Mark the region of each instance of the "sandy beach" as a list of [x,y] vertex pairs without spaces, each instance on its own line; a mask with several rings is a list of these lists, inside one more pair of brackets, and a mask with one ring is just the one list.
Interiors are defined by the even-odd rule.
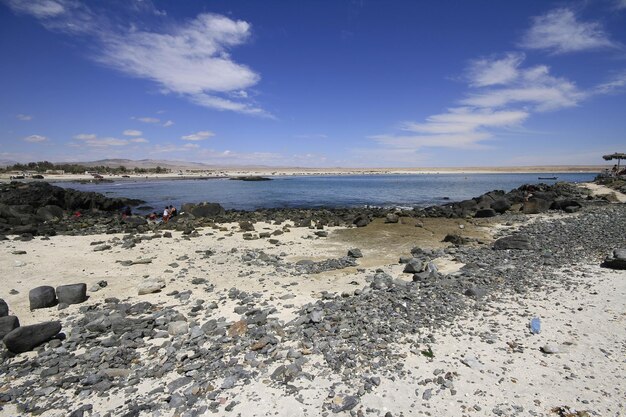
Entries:
[[[572,249],[546,238],[559,249],[536,246],[534,251],[492,251],[494,240],[520,230],[535,237],[560,228],[577,233],[577,222],[619,213],[618,223],[624,221],[623,204],[566,215],[559,213],[505,216],[488,219],[403,219],[391,225],[379,219],[362,228],[324,227],[325,235],[313,228],[257,222],[250,241],[236,222],[200,229],[191,234],[175,231],[139,236],[116,234],[38,238],[25,242],[13,239],[0,241],[0,272],[4,278],[0,294],[22,326],[60,319],[67,340],[12,357],[5,356],[0,415],[15,416],[33,412],[45,416],[62,416],[78,410],[89,416],[122,415],[169,415],[314,416],[335,414],[390,416],[429,415],[623,416],[626,411],[626,333],[626,272],[600,268],[601,238]],[[106,352],[120,352],[125,333],[96,330],[85,321],[116,315],[115,306],[151,303],[137,316],[127,312],[128,321],[150,316],[159,326],[129,343],[133,359],[122,363]],[[363,345],[344,343],[324,333],[338,319],[353,327],[352,309],[367,311],[364,321],[390,320],[391,332]],[[28,290],[41,285],[56,286],[86,282],[90,299],[79,305],[29,310]],[[410,301],[400,298],[379,298],[399,305],[388,310],[386,306],[357,301],[363,297],[378,297],[385,287],[384,297],[418,290],[427,309],[443,307],[439,322],[409,318],[392,320]],[[436,282],[414,283],[398,261],[416,246],[428,252],[438,271]],[[360,248],[364,257],[354,259],[356,265],[311,274],[310,265],[344,257],[350,248]],[[472,284],[475,292],[434,301],[456,279]],[[157,280],[162,291],[139,295],[138,288],[144,282]],[[441,241],[452,232],[469,239],[467,245],[455,246]],[[533,317],[541,318],[541,333],[531,335],[528,324]],[[325,351],[313,336],[314,332],[336,347]],[[495,276],[491,284],[480,284],[483,274]],[[75,361],[76,366],[60,369],[59,361]],[[578,262],[559,260],[576,258],[578,252],[587,256]],[[606,247],[620,243],[607,234]],[[23,395],[5,397],[18,386]],[[219,344],[219,360],[209,353]],[[263,311],[263,320],[250,321]],[[401,331],[408,322],[414,331]],[[561,255],[545,258],[550,251]]]

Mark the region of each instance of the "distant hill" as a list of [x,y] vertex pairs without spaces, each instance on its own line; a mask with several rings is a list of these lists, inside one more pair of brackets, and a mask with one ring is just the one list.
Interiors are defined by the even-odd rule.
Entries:
[[179,161],[145,159],[141,160],[119,159],[106,159],[97,161],[79,162],[75,163],[89,167],[100,166],[105,166],[115,168],[122,166],[129,168],[155,168],[158,166],[172,170],[219,170],[226,169],[230,170],[237,169],[260,169],[279,168],[260,165],[255,166],[249,165],[245,166],[211,165],[197,162]]
[[10,160],[0,160],[0,168],[5,168],[5,167],[14,165],[18,162]]

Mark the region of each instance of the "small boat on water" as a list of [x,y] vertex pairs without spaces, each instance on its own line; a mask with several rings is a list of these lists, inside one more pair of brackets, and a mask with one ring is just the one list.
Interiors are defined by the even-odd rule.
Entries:
[[556,180],[559,178],[555,176],[556,177],[538,177],[539,180]]

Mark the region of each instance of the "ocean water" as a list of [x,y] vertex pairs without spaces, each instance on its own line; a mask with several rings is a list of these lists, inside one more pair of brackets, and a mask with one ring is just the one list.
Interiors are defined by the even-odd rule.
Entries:
[[146,201],[146,205],[159,212],[167,205],[171,204],[179,207],[186,202],[195,203],[205,201],[219,203],[227,209],[252,210],[259,208],[296,208],[382,206],[410,207],[443,204],[447,201],[458,201],[475,197],[492,190],[508,191],[528,183],[556,183],[552,180],[539,180],[538,177],[558,176],[558,181],[579,182],[592,181],[596,174],[584,173],[560,173],[555,174],[435,174],[397,175],[303,176],[274,177],[271,181],[248,182],[225,179],[188,179],[139,181],[127,180],[102,184],[59,183],[55,185],[86,191],[96,191],[111,197],[137,198]]

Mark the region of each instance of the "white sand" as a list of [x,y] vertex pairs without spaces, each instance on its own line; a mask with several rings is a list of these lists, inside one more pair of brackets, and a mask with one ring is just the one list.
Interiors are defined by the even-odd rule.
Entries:
[[[394,415],[471,416],[494,415],[493,409],[499,406],[507,417],[513,405],[523,407],[522,415],[550,416],[552,407],[569,406],[579,410],[588,410],[602,416],[625,416],[626,409],[626,271],[615,272],[588,265],[583,273],[576,269],[563,273],[579,282],[578,286],[509,297],[471,317],[462,318],[447,330],[436,333],[436,342],[431,345],[436,357],[431,360],[405,346],[397,346],[398,353],[412,375],[394,380],[383,378],[381,386],[362,396],[360,407],[378,409],[373,415],[384,415],[387,410]],[[241,290],[261,292],[268,301],[279,309],[278,318],[290,320],[296,307],[317,299],[322,291],[342,292],[364,287],[366,274],[352,268],[316,275],[292,276],[288,273],[277,273],[273,266],[244,266],[240,257],[248,249],[261,249],[271,255],[285,254],[285,260],[337,258],[344,255],[349,247],[360,245],[347,243],[340,229],[330,229],[330,238],[316,238],[310,229],[294,228],[279,237],[280,246],[271,245],[265,240],[243,241],[242,233],[203,229],[200,237],[187,240],[177,231],[174,237],[148,240],[127,251],[114,246],[110,251],[94,252],[90,241],[110,241],[123,235],[104,235],[81,237],[56,236],[46,240],[0,242],[0,294],[23,325],[64,317],[78,312],[78,304],[60,312],[56,308],[28,311],[28,290],[39,285],[57,285],[84,282],[90,286],[105,279],[109,286],[91,295],[86,304],[94,304],[113,296],[135,302],[142,300],[176,306],[183,313],[188,312],[195,300],[218,301],[224,290],[235,287]],[[304,388],[296,398],[268,385],[267,375],[254,383],[225,392],[221,400],[227,403],[234,400],[241,401],[229,414],[221,406],[219,415],[266,416],[318,416],[328,398],[331,384],[336,383],[335,392],[354,394],[355,388],[342,385],[339,378],[320,375],[313,381],[297,380]],[[436,384],[419,385],[425,378],[437,378],[432,373],[437,369],[457,373],[453,381],[457,394],[452,396],[449,389],[438,393]],[[166,278],[167,286],[162,293],[138,296],[135,287],[145,276]],[[120,404],[123,397],[115,394],[107,400],[94,397],[77,400],[75,404],[90,403],[102,414]],[[398,278],[402,276],[401,266],[379,257],[379,265],[368,264],[368,273],[379,266]],[[232,320],[239,319],[233,312],[234,302],[221,300],[217,314]],[[471,369],[459,361],[470,352],[485,366],[483,370]],[[165,294],[171,291],[192,289],[191,301],[182,303]],[[528,321],[535,316],[542,318],[542,333],[533,337],[528,330]],[[201,286],[190,285],[194,277],[205,278],[217,288],[213,293],[205,293]],[[124,267],[114,261],[153,258],[152,264]],[[557,344],[561,353],[546,355],[538,349],[548,342]],[[436,261],[449,273],[460,267],[447,258]],[[142,392],[148,392],[165,381],[142,380]],[[284,226],[256,224],[256,231],[274,231]],[[310,356],[307,372],[315,373],[314,364],[324,358]],[[17,416],[13,405],[7,404],[0,415]],[[493,336],[493,344],[475,335],[489,331]],[[523,352],[514,352],[506,342],[514,342],[523,347]],[[427,401],[421,397],[427,388],[434,388],[432,398]],[[49,410],[44,416],[64,415],[64,410]],[[204,260],[201,251],[210,249],[216,253]],[[293,294],[295,298],[280,301],[279,296]],[[27,250],[27,255],[13,255],[16,250]],[[8,294],[12,288],[20,292],[15,295]],[[294,304],[294,308],[280,308],[286,304]],[[176,260],[185,254],[189,260]],[[271,373],[275,366],[262,372]],[[395,253],[394,258],[407,253]],[[178,267],[168,266],[176,261]]]
[[[180,170],[172,169],[170,173],[156,174],[152,173],[146,174],[127,174],[130,178],[125,178],[120,175],[112,175],[102,174],[103,179],[119,181],[143,181],[171,179],[215,178],[253,176],[302,176],[357,175],[404,175],[427,174],[500,174],[509,173],[532,174],[548,174],[555,175],[561,173],[598,173],[605,167],[599,166],[530,166],[508,167],[471,167],[407,168],[296,168],[274,167],[252,168],[223,167],[212,169],[199,170],[195,169],[186,169],[181,166]],[[70,181],[93,180],[93,176],[89,174],[44,174],[45,181]],[[9,177],[15,174],[7,173],[0,173],[0,181],[9,181]]]

